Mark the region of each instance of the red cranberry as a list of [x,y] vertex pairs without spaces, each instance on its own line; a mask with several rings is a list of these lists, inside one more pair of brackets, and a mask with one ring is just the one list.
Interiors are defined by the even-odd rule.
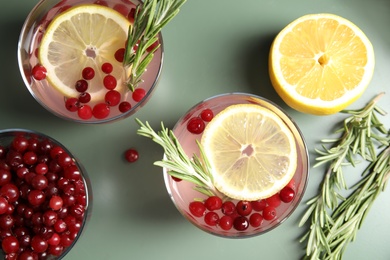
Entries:
[[85,67],[82,71],[82,75],[83,79],[88,80],[90,80],[94,78],[95,74],[95,72],[93,68],[89,67]]
[[78,101],[81,103],[89,103],[91,100],[91,96],[88,92],[84,92],[80,94],[78,98]]
[[47,250],[48,246],[47,241],[41,238],[40,236],[36,235],[31,240],[31,248],[32,248],[34,252],[39,253],[45,252]]
[[264,208],[263,213],[263,217],[264,219],[270,221],[268,220],[273,220],[276,216],[276,210],[275,208],[271,206],[266,206],[268,207]]
[[2,242],[2,247],[3,251],[7,254],[14,253],[18,252],[19,248],[19,243],[18,239],[14,236],[8,236],[4,238]]
[[138,160],[139,156],[139,154],[137,150],[132,148],[125,151],[125,158],[128,162],[132,163]]
[[218,214],[215,212],[210,211],[205,214],[204,219],[205,223],[210,226],[216,226],[218,224],[219,218]]
[[2,186],[10,182],[11,180],[11,172],[9,170],[1,169],[0,167],[0,186]]
[[236,207],[234,203],[231,201],[227,201],[222,204],[222,213],[226,215],[231,215],[236,211]]
[[158,47],[160,43],[159,44],[159,40],[157,40],[149,46],[146,50],[148,51],[146,52],[151,52],[155,50],[155,49],[157,50],[156,48]]
[[281,200],[279,194],[277,193],[270,197],[265,199],[268,205],[271,206],[275,208],[279,206],[281,204]]
[[262,211],[267,205],[266,201],[262,199],[261,200],[253,201],[251,202],[252,206],[252,209],[256,211]]
[[202,119],[203,120],[207,122],[209,122],[213,119],[214,115],[212,110],[210,109],[205,109],[201,112],[200,116]]
[[97,103],[93,108],[92,113],[95,118],[99,119],[103,119],[107,117],[109,117],[108,116],[110,112],[110,108],[107,104],[103,103]]
[[88,82],[86,80],[82,79],[80,80],[78,80],[75,85],[75,89],[79,92],[82,93],[87,91],[88,87]]
[[93,114],[92,113],[92,108],[88,105],[83,105],[79,107],[77,111],[78,113],[78,115],[81,119],[86,120],[90,119],[91,118]]
[[59,196],[56,195],[52,196],[49,202],[49,205],[52,210],[56,211],[62,208],[63,204],[63,199]]
[[291,188],[286,186],[281,190],[279,194],[281,201],[288,203],[292,201],[295,197],[295,191]]
[[204,216],[205,212],[206,212],[206,208],[204,204],[202,202],[198,201],[194,201],[189,204],[189,209],[192,215],[194,215],[196,217],[200,217]]
[[247,201],[239,201],[236,206],[237,213],[242,216],[248,216],[252,211],[252,207],[251,202]]
[[113,71],[113,65],[111,63],[105,62],[107,63],[103,63],[101,67],[101,69],[104,73],[109,74]]
[[78,98],[68,98],[67,100],[66,98],[65,105],[66,109],[71,112],[75,112],[78,111],[79,107],[79,102]]
[[130,110],[132,106],[131,105],[129,102],[125,101],[124,101],[120,103],[118,109],[119,107],[119,111],[122,113],[124,113]]
[[226,230],[230,230],[232,228],[233,224],[233,218],[231,216],[225,215],[220,218],[218,224],[220,228],[221,226],[221,229]]
[[187,130],[192,133],[195,134],[200,134],[204,131],[205,125],[204,121],[199,117],[194,117],[190,119],[187,124]]
[[105,95],[105,102],[110,106],[116,106],[120,103],[121,99],[121,93],[115,90],[109,90]]
[[252,227],[257,227],[261,226],[261,225],[263,221],[263,217],[260,213],[254,212],[256,213],[251,214],[249,218],[249,222]]
[[111,75],[106,75],[103,79],[103,84],[106,89],[111,90],[115,89],[115,88],[117,85],[117,81],[115,77]]
[[134,101],[138,102],[142,100],[145,96],[146,95],[146,91],[145,90],[141,88],[137,88],[137,90],[136,88],[132,94],[132,97]]
[[117,50],[114,55],[116,60],[119,62],[123,62],[124,58],[125,50],[125,48],[121,48]]
[[233,224],[234,228],[239,231],[245,231],[249,226],[249,222],[247,218],[243,216],[239,216],[235,218]]
[[217,196],[210,196],[205,200],[204,204],[208,210],[212,211],[216,210],[221,209],[222,205],[222,199]]
[[0,195],[8,200],[9,204],[10,203],[16,202],[19,197],[19,190],[17,186],[11,183],[7,183],[0,188]]
[[32,72],[32,76],[37,80],[42,80],[46,78],[47,71],[45,67],[39,64],[37,64],[37,65],[33,67]]

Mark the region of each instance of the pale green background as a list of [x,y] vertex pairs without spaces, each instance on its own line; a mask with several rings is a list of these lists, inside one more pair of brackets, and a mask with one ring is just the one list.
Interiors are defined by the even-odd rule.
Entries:
[[[107,125],[85,125],[75,124],[56,118],[41,107],[30,95],[24,86],[18,69],[16,52],[19,33],[25,18],[37,0],[2,0],[0,11],[1,40],[0,99],[0,129],[17,127],[33,129],[50,135],[66,145],[83,163],[90,175],[94,191],[94,206],[91,220],[84,235],[66,259],[143,259],[147,260],[184,259],[190,260],[207,259],[299,259],[304,250],[298,240],[304,230],[297,227],[297,223],[305,209],[303,201],[288,221],[270,233],[253,238],[240,240],[224,239],[207,234],[194,227],[182,217],[172,204],[165,190],[161,170],[151,164],[162,157],[162,150],[149,140],[136,135],[136,125],[133,118]],[[158,127],[161,120],[171,127],[182,114],[194,104],[203,99],[217,94],[234,91],[249,92],[263,96],[283,106],[300,126],[306,138],[311,154],[320,139],[330,135],[333,125],[343,116],[337,115],[322,117],[305,115],[287,108],[271,87],[267,71],[267,58],[271,41],[282,28],[297,17],[311,13],[327,12],[341,15],[357,24],[372,41],[376,54],[376,70],[370,87],[352,107],[360,107],[375,95],[389,89],[390,77],[390,14],[390,0],[381,0],[188,0],[177,17],[163,31],[165,46],[165,62],[161,80],[155,94],[150,101],[136,116]],[[345,259],[363,260],[368,259],[382,260],[390,258],[390,206],[389,201],[390,189],[387,189],[377,200],[358,235],[356,241],[349,245]],[[316,193],[324,168],[312,169],[308,187],[304,200],[308,199]],[[136,147],[140,153],[140,160],[134,164],[125,163],[121,154],[129,147]],[[390,92],[380,102],[381,107],[390,112]],[[361,170],[352,170],[347,173],[347,179],[353,180],[359,177]],[[382,119],[390,128],[390,116]]]

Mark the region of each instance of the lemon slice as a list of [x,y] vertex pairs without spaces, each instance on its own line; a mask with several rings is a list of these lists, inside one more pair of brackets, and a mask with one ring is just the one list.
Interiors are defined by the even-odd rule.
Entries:
[[213,120],[206,126],[201,142],[207,157],[210,162],[214,185],[218,190],[227,196],[234,199],[251,201],[272,196],[289,183],[295,173],[297,162],[297,154],[294,136],[282,120],[273,112],[266,108],[252,104],[240,104],[229,106],[215,116]]
[[128,33],[130,22],[122,15],[118,12],[105,6],[89,4],[76,6],[56,16],[49,25],[46,32],[43,36],[39,50],[39,58],[40,62],[47,70],[47,78],[51,85],[67,97],[74,97],[79,95],[75,88],[76,81],[82,79],[82,70],[87,67],[93,68],[95,72],[95,77],[87,82],[89,83],[88,91],[91,95],[91,101],[103,99],[106,91],[103,85],[103,78],[105,75],[101,69],[101,65],[106,62],[113,64],[113,70],[110,74],[118,80],[117,89],[119,91],[125,87],[121,83],[125,76],[123,64],[115,59],[115,53],[119,48],[124,48]]
[[272,45],[270,53],[269,70],[271,81],[276,91],[289,106],[301,112],[319,115],[333,114],[345,108],[359,98],[367,87],[373,75],[375,60],[373,47],[366,35],[353,23],[341,17],[331,14],[310,14],[299,18],[288,25],[277,35]]

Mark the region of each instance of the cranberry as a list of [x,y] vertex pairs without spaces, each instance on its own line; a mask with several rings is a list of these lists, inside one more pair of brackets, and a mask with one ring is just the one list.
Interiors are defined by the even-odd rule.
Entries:
[[95,72],[93,68],[89,67],[85,67],[82,71],[82,75],[83,79],[88,80],[90,80],[94,78],[95,74]]
[[239,216],[235,218],[233,224],[234,228],[239,231],[244,231],[249,227],[249,223],[248,219],[244,216]]
[[107,8],[108,4],[107,1],[103,0],[97,0],[93,3],[95,4],[103,6],[106,6]]
[[66,109],[71,112],[75,112],[78,111],[79,107],[79,100],[76,98],[68,98],[67,100],[66,98],[65,105]]
[[114,55],[115,59],[119,62],[123,62],[124,58],[125,50],[125,48],[121,48],[117,50]]
[[263,213],[263,217],[264,219],[269,221],[270,220],[274,219],[276,216],[276,210],[275,208],[271,206],[266,206],[268,207],[264,208]]
[[7,211],[8,207],[8,203],[7,199],[1,196],[0,197],[0,215],[5,214]]
[[262,199],[261,200],[253,201],[251,201],[252,207],[253,210],[258,211],[262,211],[267,205],[266,201]]
[[113,65],[111,63],[105,62],[107,63],[103,63],[101,67],[101,69],[104,73],[109,74],[113,71]]
[[225,215],[220,218],[218,224],[220,228],[221,226],[221,229],[226,230],[230,230],[232,228],[233,224],[233,218],[231,216]]
[[125,151],[125,158],[128,162],[132,163],[138,160],[139,156],[139,154],[137,150],[132,148]]
[[90,119],[92,116],[92,108],[88,105],[83,105],[79,107],[77,111],[78,113],[78,115],[81,119],[86,120]]
[[121,93],[115,90],[109,90],[105,95],[105,102],[110,106],[116,106],[120,103],[121,99]]
[[11,183],[7,183],[0,188],[0,195],[8,200],[9,204],[10,203],[16,202],[19,197],[19,190],[17,186]]
[[107,104],[103,103],[97,103],[93,108],[92,113],[95,118],[99,119],[103,119],[107,117],[109,117],[108,116],[110,112],[110,108]]
[[6,214],[0,215],[0,228],[3,230],[9,230],[13,227],[15,222],[15,218],[11,215],[12,213],[8,214]]
[[294,179],[289,180],[291,181],[285,186],[288,187],[289,187],[295,191],[296,187],[296,183]]
[[204,219],[205,223],[210,226],[216,226],[218,224],[219,218],[218,214],[215,212],[210,211],[205,214]]
[[124,101],[120,103],[119,106],[119,111],[122,113],[124,113],[130,110],[132,106],[131,105],[129,102],[125,101]]
[[130,23],[134,23],[135,16],[136,12],[136,8],[131,8],[127,16],[127,17],[130,22]]
[[45,67],[39,64],[37,64],[37,65],[33,67],[32,72],[32,76],[37,80],[42,80],[46,78],[47,71]]
[[78,101],[81,103],[89,103],[91,100],[91,96],[88,92],[84,92],[80,94],[78,98]]
[[75,181],[80,179],[81,177],[81,173],[79,169],[76,165],[70,165],[66,167],[65,166],[63,174],[65,178],[70,180],[74,180]]
[[132,94],[132,97],[134,101],[138,102],[142,100],[145,96],[146,95],[146,91],[145,90],[141,88],[137,88],[137,90],[136,88]]
[[122,4],[118,4],[114,5],[113,9],[122,14],[123,16],[127,17],[129,12],[129,11],[126,5]]
[[202,119],[203,120],[207,122],[209,122],[213,119],[214,115],[212,110],[210,109],[205,109],[201,112],[200,116]]
[[248,216],[252,211],[252,207],[251,202],[247,201],[239,201],[236,206],[237,213],[242,216]]
[[117,81],[115,77],[111,75],[106,75],[103,79],[103,84],[106,89],[111,90],[115,89],[115,88],[117,85]]
[[53,233],[53,234],[49,240],[48,239],[48,244],[52,246],[56,246],[59,245],[60,241],[60,237],[58,233]]
[[208,210],[212,211],[216,210],[221,209],[222,205],[222,199],[217,196],[210,196],[205,200],[204,204]]
[[19,248],[19,243],[18,239],[14,236],[8,236],[4,238],[2,242],[2,247],[3,251],[7,254],[14,253],[18,252]]
[[12,148],[19,152],[24,152],[28,147],[29,146],[28,141],[25,137],[20,135],[21,136],[16,136],[13,140],[11,146],[12,144]]
[[31,205],[36,206],[41,205],[45,200],[45,193],[43,191],[39,190],[31,190],[28,195],[28,201]]
[[23,163],[29,165],[33,165],[38,161],[38,157],[36,153],[32,151],[26,151],[28,152],[24,153],[23,158]]
[[261,225],[263,221],[263,217],[260,213],[254,212],[256,213],[251,214],[249,218],[249,222],[252,227],[257,227],[261,226]]
[[75,89],[79,92],[82,93],[86,91],[87,91],[88,87],[88,82],[86,80],[82,79],[80,80],[78,80],[75,85]]
[[62,208],[63,204],[63,199],[59,196],[56,195],[52,196],[49,202],[49,205],[52,210],[56,211]]
[[38,163],[35,167],[35,172],[38,174],[43,175],[47,173],[48,171],[48,167],[46,163]]
[[236,207],[234,203],[231,201],[227,201],[222,204],[222,213],[226,215],[231,215],[236,211]]
[[204,204],[202,202],[198,201],[194,201],[189,204],[189,209],[192,215],[194,215],[196,217],[200,217],[204,216],[205,212],[206,212],[206,208]]
[[31,186],[35,189],[39,190],[43,190],[47,188],[48,184],[48,182],[47,178],[43,175],[37,175],[33,177],[31,181]]
[[61,233],[67,230],[67,225],[65,221],[61,219],[60,219],[54,223],[54,230],[59,233]]
[[11,180],[11,172],[9,170],[1,169],[0,167],[0,186],[2,186],[10,182]]
[[183,180],[179,178],[171,175],[171,178],[176,182],[180,182]]
[[281,201],[288,203],[292,201],[295,197],[295,191],[291,188],[286,186],[281,190],[279,194]]
[[281,203],[281,200],[279,194],[277,194],[279,193],[275,194],[270,197],[265,199],[268,205],[274,207],[274,208],[278,207]]
[[192,133],[195,134],[200,134],[204,131],[205,125],[204,121],[199,117],[194,117],[190,119],[187,124],[187,130]]
[[64,168],[64,167],[68,167],[68,166],[72,165],[73,161],[70,155],[64,152],[64,153],[59,154],[57,158],[57,162],[60,166]]
[[48,245],[47,241],[41,238],[40,236],[36,235],[31,240],[31,248],[32,248],[34,252],[39,253],[45,252],[47,250],[48,246]]

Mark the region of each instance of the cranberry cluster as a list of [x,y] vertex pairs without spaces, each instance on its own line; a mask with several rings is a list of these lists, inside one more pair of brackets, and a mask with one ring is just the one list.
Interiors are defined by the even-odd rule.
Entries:
[[45,259],[50,256],[60,256],[66,248],[72,245],[78,235],[84,220],[87,204],[87,194],[81,171],[75,163],[73,158],[61,147],[47,139],[41,139],[34,135],[20,133],[14,137],[8,146],[0,145],[0,242],[6,259]]
[[261,226],[264,220],[271,221],[277,217],[277,213],[276,208],[282,204],[280,203],[290,203],[295,197],[295,183],[293,179],[289,184],[278,193],[266,199],[254,201],[239,201],[229,200],[223,201],[219,196],[211,196],[203,201],[194,201],[189,204],[189,210],[192,215],[197,218],[202,218],[207,225],[211,227],[219,227],[223,230],[227,231],[233,228],[238,231],[245,231],[250,227],[257,228]]

